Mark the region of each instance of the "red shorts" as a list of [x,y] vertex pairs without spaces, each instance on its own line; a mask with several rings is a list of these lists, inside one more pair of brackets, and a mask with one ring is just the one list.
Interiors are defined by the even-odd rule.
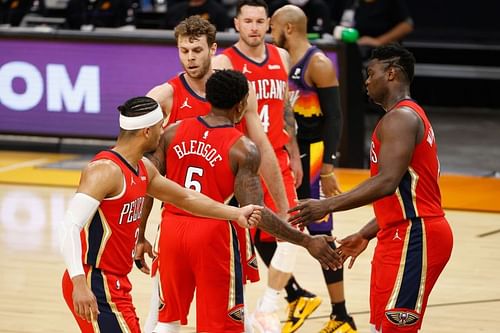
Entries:
[[160,280],[160,299],[165,304],[161,308],[159,314],[159,322],[171,322],[179,320],[183,326],[187,323],[187,317],[195,289],[197,300],[197,331],[208,332],[244,332],[242,270],[236,232],[231,223],[226,221],[176,215],[168,215],[162,222],[161,233],[159,239],[160,246],[158,271]]
[[72,296],[73,288],[72,282],[67,271],[63,274],[62,284],[63,296],[69,308],[73,314],[80,328],[81,332],[87,333],[100,332],[126,332],[139,333],[141,332],[138,318],[135,311],[130,293],[131,289],[131,285],[127,276],[119,276],[104,272],[98,269],[84,265],[87,280],[97,300],[99,312],[97,322],[90,323],[80,317],[75,313]]
[[[275,150],[275,152],[280,168],[284,184],[288,202],[289,206],[292,207],[296,206],[297,198],[297,194],[295,186],[295,179],[292,171],[290,166],[290,162],[288,152],[284,149]],[[275,213],[277,210],[276,206],[268,189],[265,183],[263,181],[262,183],[264,198],[264,204]],[[260,236],[260,240],[263,241],[272,242],[277,241],[275,237],[261,230]],[[253,238],[255,235],[256,229],[252,227],[251,232]]]
[[238,239],[240,256],[241,256],[241,261],[243,272],[243,284],[246,284],[247,281],[254,282],[258,282],[260,278],[255,250],[252,242],[250,230],[249,229],[240,227],[236,222],[233,222],[233,225],[236,230]]
[[402,332],[416,332],[421,326],[429,295],[435,283],[450,257],[453,243],[453,237],[448,221],[444,217],[409,220],[380,230],[377,235],[378,242],[373,256],[370,292],[370,323],[374,325],[377,330],[385,333]]

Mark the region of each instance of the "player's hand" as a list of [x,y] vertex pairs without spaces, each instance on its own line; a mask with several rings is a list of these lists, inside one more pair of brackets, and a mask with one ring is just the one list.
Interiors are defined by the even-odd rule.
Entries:
[[335,250],[341,257],[343,262],[350,258],[348,269],[352,268],[355,261],[359,254],[361,254],[366,248],[369,242],[369,240],[365,238],[358,232],[337,241],[341,245]]
[[318,235],[316,236],[310,236],[311,238],[308,243],[306,247],[310,254],[320,262],[321,266],[325,269],[329,269],[336,270],[342,268],[343,262],[340,255],[330,246],[330,243],[334,242],[335,237],[323,235]]
[[87,284],[86,279],[84,275],[79,275],[72,278],[73,286],[73,291],[72,295],[73,299],[73,303],[76,314],[83,319],[89,322],[96,320],[99,313],[97,302],[95,296]]
[[145,253],[147,253],[150,258],[154,258],[153,250],[152,246],[150,242],[144,238],[143,240],[138,240],[138,241],[135,247],[135,252],[134,261],[136,266],[144,273],[149,275],[150,273],[150,269],[145,259]]
[[321,188],[325,197],[331,197],[337,195],[341,193],[341,190],[336,177],[335,173],[332,171],[331,172],[325,175],[320,175]]
[[326,204],[326,200],[308,199],[300,200],[298,205],[287,212],[291,213],[294,212],[298,212],[297,214],[293,215],[288,219],[290,223],[294,225],[305,226],[313,222],[321,220],[328,214],[330,213]]
[[262,211],[263,207],[262,206],[254,205],[248,205],[240,208],[241,214],[238,218],[236,222],[242,227],[245,228],[251,228],[255,227],[260,223],[262,216]]

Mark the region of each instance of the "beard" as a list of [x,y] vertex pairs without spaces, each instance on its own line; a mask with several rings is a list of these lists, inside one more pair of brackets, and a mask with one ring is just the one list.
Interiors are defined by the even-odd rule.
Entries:
[[285,46],[286,42],[286,38],[284,32],[282,31],[277,40],[274,41],[274,44],[279,47],[287,49],[286,48]]
[[208,72],[210,68],[211,64],[211,58],[208,54],[207,57],[196,70],[195,72],[194,72],[183,65],[184,69],[188,76],[194,79],[200,79],[204,77]]

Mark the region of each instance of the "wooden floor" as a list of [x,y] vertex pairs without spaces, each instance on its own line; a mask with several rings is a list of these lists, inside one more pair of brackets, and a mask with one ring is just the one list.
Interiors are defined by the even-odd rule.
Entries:
[[[61,187],[37,187],[0,184],[0,333],[77,332],[77,327],[62,298],[60,284],[63,269],[63,264],[58,252],[58,226],[74,189]],[[500,214],[459,211],[446,211],[454,232],[455,244],[451,260],[437,284],[429,302],[429,308],[422,331],[432,333],[479,332],[499,332],[500,320]],[[345,274],[347,305],[357,324],[360,332],[368,332],[368,292],[370,261],[373,248],[370,248],[358,261],[353,269]],[[326,320],[330,310],[326,291],[318,265],[302,251],[295,271],[298,281],[306,288],[319,294],[325,301],[298,332],[318,332]],[[372,214],[370,206],[336,215],[336,234],[342,236],[357,230]],[[151,282],[148,277],[135,270],[130,276],[134,286],[133,295],[138,314],[141,319],[146,318]],[[246,295],[250,310],[254,308],[256,301],[264,287],[265,283],[261,282],[248,287]],[[158,209],[155,205],[148,231],[148,235],[155,229],[159,219]],[[190,316],[190,323],[182,332],[194,332],[193,312]],[[283,310],[281,318],[286,318]]]

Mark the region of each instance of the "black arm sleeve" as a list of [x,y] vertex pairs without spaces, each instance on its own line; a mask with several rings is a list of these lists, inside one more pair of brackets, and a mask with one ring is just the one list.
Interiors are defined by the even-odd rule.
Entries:
[[333,164],[337,150],[339,144],[342,126],[342,120],[340,106],[339,87],[328,87],[326,88],[317,88],[317,89],[321,110],[325,118],[322,134],[324,145],[323,163]]

